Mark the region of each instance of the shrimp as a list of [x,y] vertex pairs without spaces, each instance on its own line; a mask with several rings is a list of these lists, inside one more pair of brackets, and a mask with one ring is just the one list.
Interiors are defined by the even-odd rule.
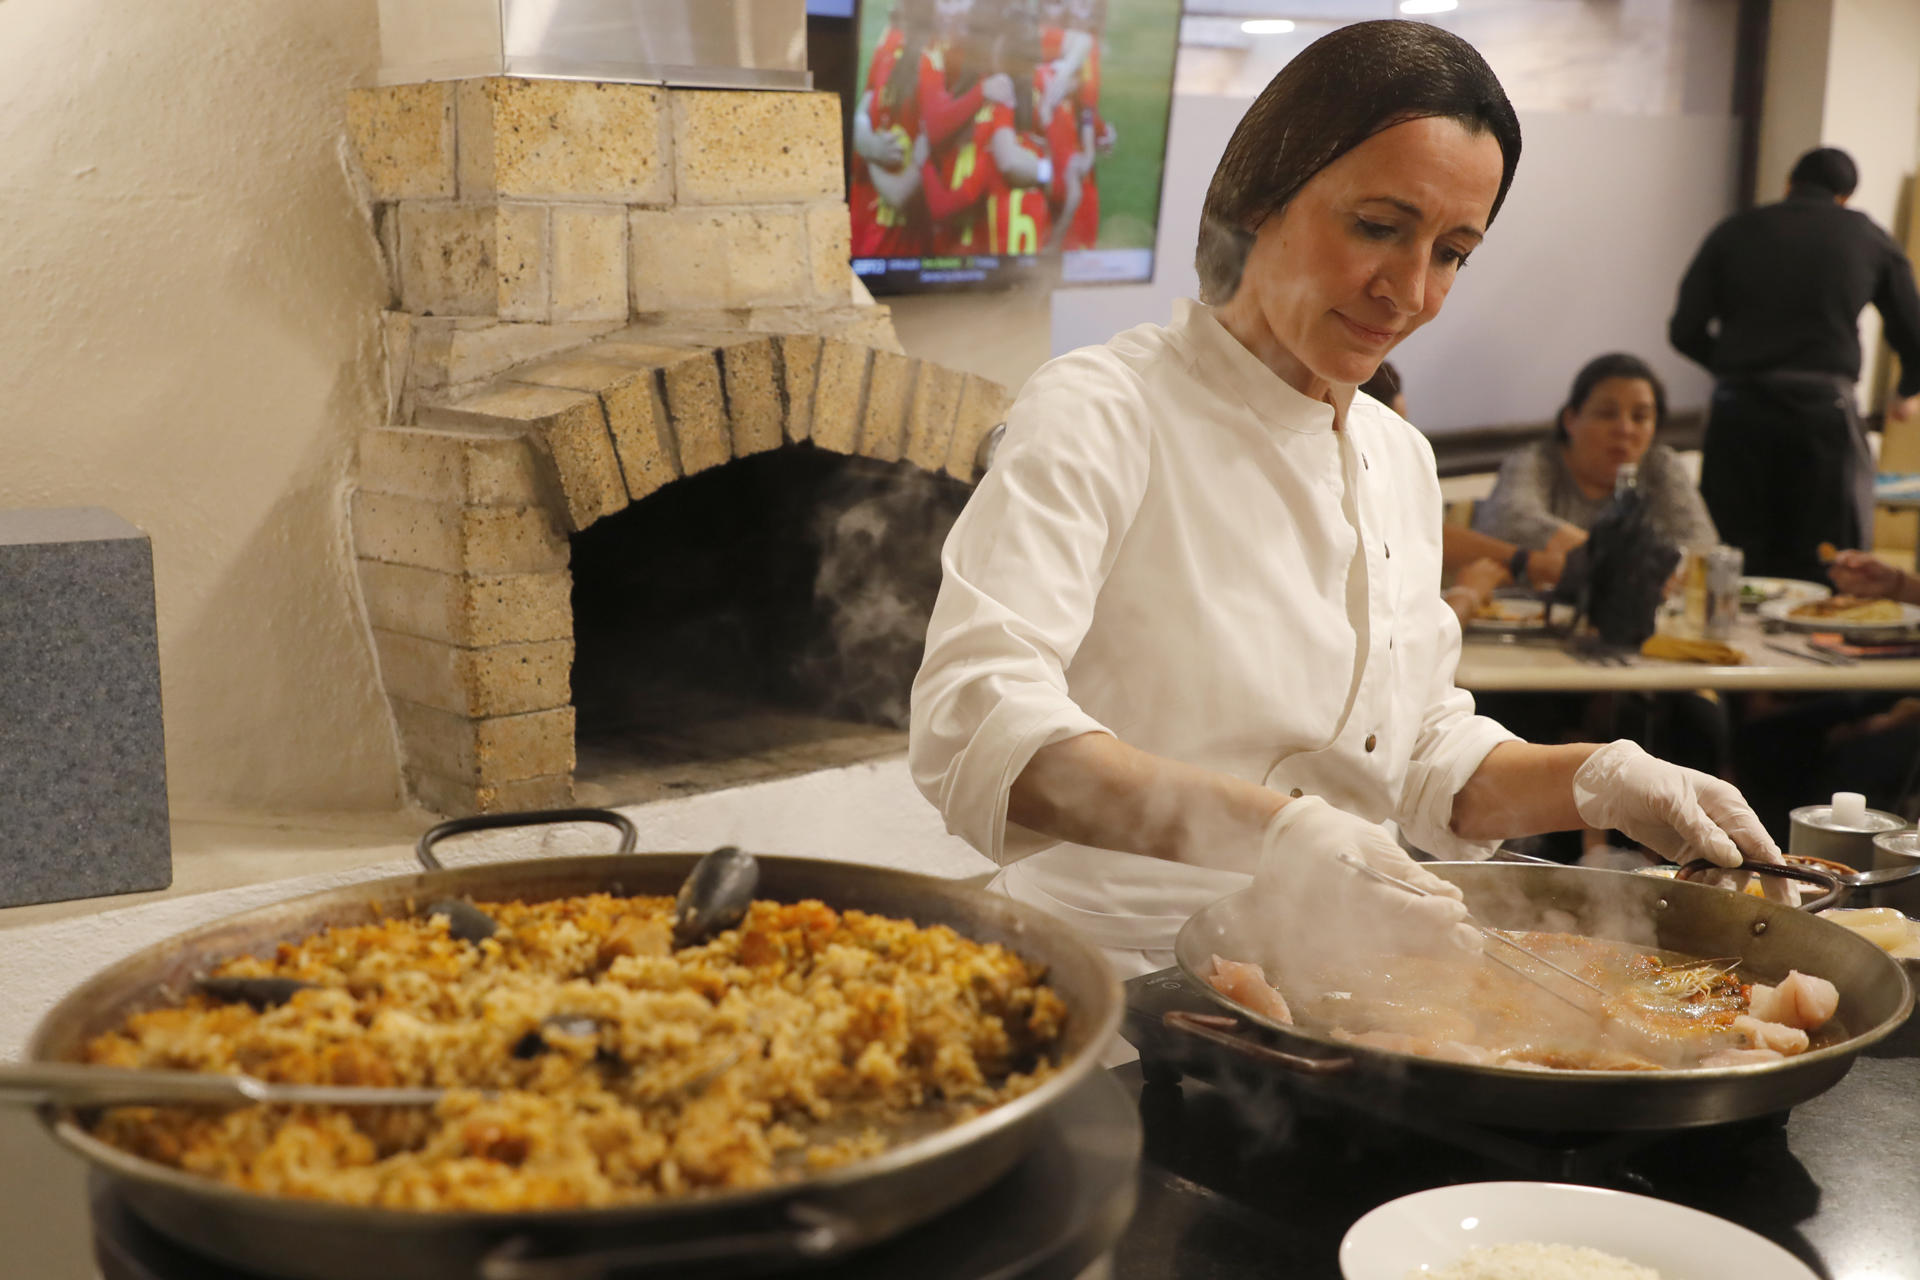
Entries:
[[1292,1025],[1294,1020],[1290,1008],[1281,993],[1266,981],[1262,969],[1256,964],[1227,960],[1217,955],[1212,955],[1207,981],[1219,993],[1236,1002],[1283,1025]]
[[1750,988],[1749,1013],[1760,1021],[1781,1023],[1805,1031],[1817,1030],[1835,1015],[1838,1001],[1837,989],[1830,981],[1793,970],[1776,988],[1756,983]]

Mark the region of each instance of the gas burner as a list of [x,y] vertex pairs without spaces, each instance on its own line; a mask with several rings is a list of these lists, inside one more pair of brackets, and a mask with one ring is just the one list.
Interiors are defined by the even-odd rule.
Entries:
[[[879,1280],[909,1275],[930,1280],[990,1275],[1011,1280],[1070,1280],[1109,1253],[1134,1211],[1142,1133],[1133,1099],[1106,1072],[1099,1072],[1045,1113],[1040,1139],[1022,1162],[985,1192],[944,1215],[891,1240],[833,1261],[830,1273],[839,1280]],[[103,1280],[286,1280],[290,1277],[234,1269],[186,1248],[154,1230],[136,1215],[112,1181],[96,1171],[90,1183],[94,1252]],[[700,1277],[739,1276],[747,1272],[702,1270]],[[676,1277],[697,1274],[676,1267]]]
[[[1371,1090],[1363,1099],[1285,1071],[1264,1069],[1229,1050],[1166,1027],[1166,1014],[1217,1015],[1221,1008],[1176,967],[1126,981],[1126,1006],[1121,1032],[1140,1051],[1144,1106],[1155,1105],[1154,1092],[1176,1088],[1184,1077],[1206,1082],[1229,1098],[1251,1100],[1250,1110],[1268,1117],[1284,1114],[1286,1124],[1333,1122],[1351,1139],[1391,1152],[1413,1134],[1525,1176],[1644,1190],[1644,1178],[1626,1167],[1632,1156],[1670,1136],[1658,1131],[1543,1131],[1499,1128],[1460,1120],[1446,1114],[1397,1106],[1390,1092]],[[1785,1114],[1742,1123],[1749,1127],[1778,1127]]]

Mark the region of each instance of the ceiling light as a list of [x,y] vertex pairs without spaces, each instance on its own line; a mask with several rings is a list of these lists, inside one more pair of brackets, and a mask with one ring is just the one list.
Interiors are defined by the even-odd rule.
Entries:
[[1293,31],[1295,25],[1293,21],[1284,19],[1256,19],[1243,22],[1240,29],[1245,33],[1251,35],[1261,35],[1284,34]]
[[1400,13],[1408,15],[1422,15],[1448,12],[1457,8],[1459,0],[1401,0]]

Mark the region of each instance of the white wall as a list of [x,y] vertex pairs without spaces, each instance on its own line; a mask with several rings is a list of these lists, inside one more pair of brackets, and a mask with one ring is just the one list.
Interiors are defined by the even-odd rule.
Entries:
[[374,248],[339,161],[345,89],[375,69],[378,42],[372,0],[287,5],[283,0],[8,0],[0,5],[0,229],[8,305],[0,310],[0,507],[102,505],[133,521],[153,539],[170,792],[176,807],[234,804],[257,808],[388,807],[396,804],[396,750],[349,579],[343,490],[355,432],[382,414],[376,322],[383,292]]
[[[1390,357],[1405,377],[1414,420],[1430,431],[1547,419],[1557,409],[1579,365],[1606,350],[1629,350],[1648,360],[1667,381],[1675,409],[1704,407],[1710,384],[1705,374],[1669,348],[1665,334],[1678,280],[1704,233],[1734,206],[1736,124],[1730,116],[1609,116],[1522,112],[1524,150],[1515,183],[1486,243],[1474,255],[1440,316]],[[1166,321],[1172,299],[1198,290],[1191,259],[1205,187],[1228,136],[1251,99],[1182,95],[1175,102],[1154,285],[1059,291],[1054,298],[1053,348],[1058,352],[1101,340],[1134,323]]]

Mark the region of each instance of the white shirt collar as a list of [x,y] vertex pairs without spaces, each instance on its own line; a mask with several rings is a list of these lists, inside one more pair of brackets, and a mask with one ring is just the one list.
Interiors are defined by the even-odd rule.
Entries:
[[[1175,299],[1171,330],[1182,345],[1268,425],[1303,434],[1331,432],[1336,422],[1333,405],[1309,398],[1273,372],[1222,325],[1210,307],[1190,298]],[[1353,389],[1335,387],[1335,396],[1344,395],[1350,410]]]

